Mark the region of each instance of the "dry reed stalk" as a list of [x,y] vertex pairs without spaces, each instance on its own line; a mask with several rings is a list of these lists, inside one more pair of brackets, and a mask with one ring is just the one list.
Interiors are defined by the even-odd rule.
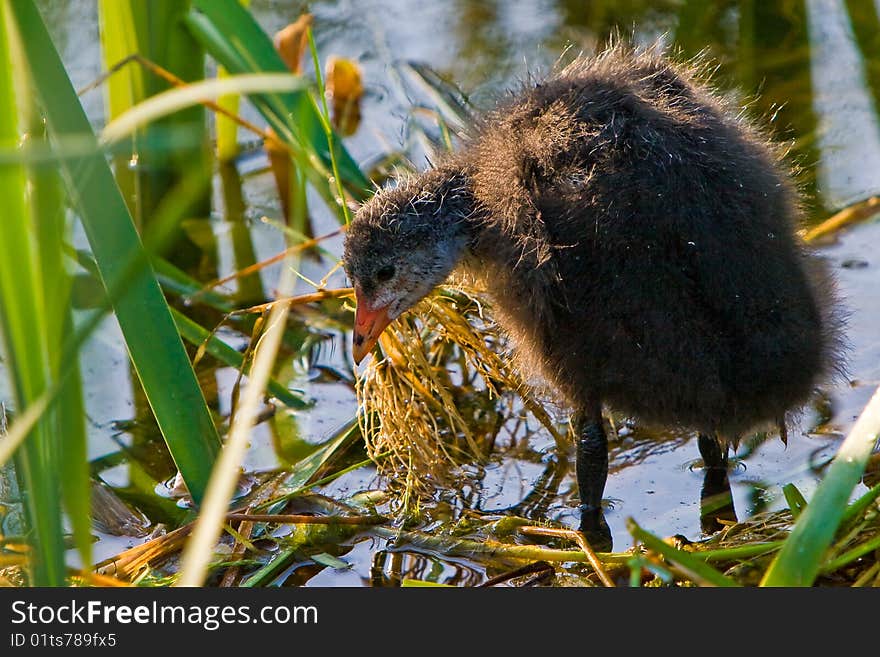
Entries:
[[95,565],[95,571],[100,575],[108,575],[120,579],[132,580],[144,570],[158,565],[178,554],[193,527],[192,522],[175,530],[133,547],[115,556],[105,560]]
[[549,527],[533,526],[519,527],[520,532],[527,535],[538,535],[558,537],[573,541],[578,545],[587,558],[594,571],[605,587],[616,587],[614,581],[608,574],[597,555],[589,544],[585,536],[580,532],[572,530]]
[[851,205],[843,209],[811,229],[803,232],[803,238],[805,242],[811,242],[835,233],[849,225],[863,221],[880,212],[880,197],[872,196],[865,200]]

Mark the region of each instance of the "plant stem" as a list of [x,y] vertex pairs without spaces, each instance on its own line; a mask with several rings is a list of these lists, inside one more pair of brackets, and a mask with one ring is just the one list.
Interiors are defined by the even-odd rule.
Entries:
[[315,43],[313,37],[311,28],[308,28],[307,32],[310,49],[314,65],[316,79],[321,99],[321,105],[323,112],[317,111],[321,119],[321,123],[327,138],[332,169],[339,197],[338,201],[342,208],[345,224],[348,225],[351,221],[350,213],[345,200],[345,192],[339,174],[335,151],[334,136],[329,116],[329,111],[326,100],[326,92]]

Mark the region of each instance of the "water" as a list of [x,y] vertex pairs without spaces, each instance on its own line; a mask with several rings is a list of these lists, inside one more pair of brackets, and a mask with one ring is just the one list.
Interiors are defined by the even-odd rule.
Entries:
[[[880,83],[879,0],[806,0],[802,2],[592,1],[487,2],[462,0],[439,4],[411,0],[356,2],[310,2],[319,53],[353,58],[363,67],[365,92],[360,128],[345,143],[360,164],[372,163],[391,151],[402,151],[416,166],[423,167],[438,129],[412,108],[433,102],[404,64],[422,61],[456,84],[476,107],[485,107],[529,75],[545,72],[566,49],[591,52],[617,30],[642,43],[659,41],[689,57],[702,50],[719,65],[715,77],[721,91],[734,97],[778,139],[789,143],[812,221],[880,191]],[[730,478],[736,515],[741,520],[761,510],[784,508],[780,487],[793,481],[808,498],[821,478],[821,466],[831,457],[880,379],[880,286],[878,282],[880,224],[875,221],[849,230],[819,249],[836,273],[851,316],[847,335],[852,345],[849,381],[827,388],[791,430],[787,448],[777,440],[744,440]],[[111,319],[83,352],[92,457],[101,478],[155,522],[173,522],[181,513],[172,500],[156,501],[151,491],[174,474],[158,436],[151,434],[126,366],[127,356]],[[698,458],[695,436],[650,433],[623,425],[612,445],[611,472],[605,494],[611,505],[606,515],[618,548],[630,545],[624,522],[631,516],[653,533],[700,538],[700,490],[704,474],[693,465]],[[573,476],[557,467],[551,439],[538,430],[490,462],[479,478],[446,495],[434,514],[515,510],[577,526]],[[318,400],[314,411],[264,425],[257,431],[245,468],[258,474],[282,464],[306,453],[356,412],[356,399],[349,385],[321,375],[325,368],[347,371],[345,344],[333,326],[327,326],[329,340],[319,341],[309,361],[283,364],[292,385]],[[276,583],[327,586],[389,584],[405,576],[459,584],[477,584],[486,577],[481,564],[429,554],[389,552],[383,539],[361,539],[345,544],[336,554],[352,566],[344,571],[305,560],[293,563]],[[90,0],[41,4],[76,87],[84,85],[100,74],[96,9]],[[283,245],[279,232],[259,219],[280,216],[274,182],[260,151],[240,161],[242,216],[256,260],[275,255]],[[222,180],[216,178],[213,215],[198,225],[216,241],[217,274],[225,275],[237,268],[233,236],[243,226],[228,219]],[[295,19],[306,4],[252,0],[252,11],[270,34]],[[366,467],[320,491],[335,498],[383,485]],[[233,370],[202,371],[221,414],[228,413]],[[103,536],[95,548],[99,560],[143,539]],[[334,229],[335,222],[316,197],[311,203],[316,235]],[[83,99],[95,125],[104,121],[100,91]],[[329,265],[306,260],[303,274],[320,279]],[[269,267],[259,277],[265,290],[277,283],[278,267]],[[340,253],[340,237],[325,244],[332,252]],[[330,286],[345,284],[340,273],[330,278]]]

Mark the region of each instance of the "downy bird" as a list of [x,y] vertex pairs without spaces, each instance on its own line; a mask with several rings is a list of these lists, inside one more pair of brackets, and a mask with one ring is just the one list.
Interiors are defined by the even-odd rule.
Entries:
[[602,499],[608,471],[608,448],[602,405],[648,424],[698,432],[700,451],[708,468],[726,469],[728,444],[765,425],[783,425],[788,412],[803,406],[817,385],[840,368],[841,315],[833,281],[823,262],[800,244],[795,232],[802,217],[801,200],[780,150],[737,109],[718,97],[690,66],[674,62],[659,53],[616,44],[595,56],[583,56],[539,82],[528,84],[477,120],[460,148],[425,171],[381,190],[359,208],[346,234],[343,263],[357,295],[352,354],[358,363],[370,352],[386,326],[442,283],[456,267],[482,279],[524,368],[540,376],[575,415],[576,469],[584,531],[603,526]]

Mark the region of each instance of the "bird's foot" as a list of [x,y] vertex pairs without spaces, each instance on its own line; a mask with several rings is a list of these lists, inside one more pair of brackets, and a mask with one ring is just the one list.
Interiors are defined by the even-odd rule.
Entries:
[[579,531],[583,534],[587,541],[594,550],[598,552],[610,552],[613,546],[612,535],[601,508],[597,508],[586,505],[580,505],[580,512],[581,514]]

